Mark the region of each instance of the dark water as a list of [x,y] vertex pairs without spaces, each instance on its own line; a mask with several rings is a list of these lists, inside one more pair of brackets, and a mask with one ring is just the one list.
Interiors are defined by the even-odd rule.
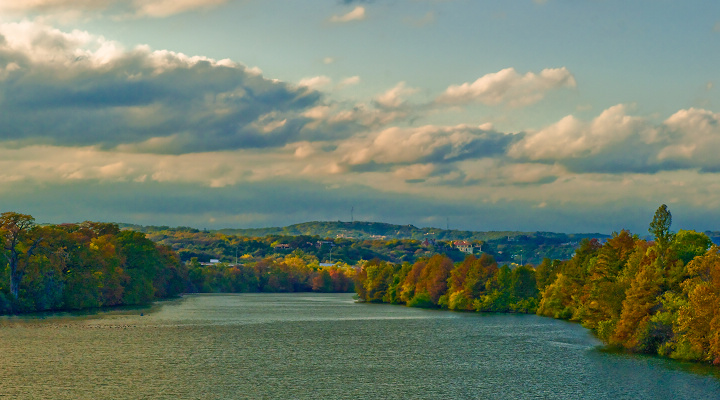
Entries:
[[151,309],[107,312],[98,315],[0,318],[0,399],[449,399],[720,399],[720,373],[715,369],[647,357],[605,353],[598,348],[600,343],[579,325],[528,315],[487,315],[413,309],[399,306],[356,304],[349,295],[287,294],[189,296],[182,300],[163,303]]

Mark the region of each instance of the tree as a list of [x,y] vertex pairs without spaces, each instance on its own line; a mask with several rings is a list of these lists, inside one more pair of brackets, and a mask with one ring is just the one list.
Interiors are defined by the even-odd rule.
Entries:
[[21,263],[26,263],[41,240],[41,236],[36,235],[35,222],[34,218],[29,215],[12,212],[5,212],[0,215],[0,234],[2,235],[5,253],[10,269],[10,289],[12,297],[17,301],[19,290],[19,286],[23,276],[23,272]]
[[672,223],[672,216],[666,205],[662,204],[656,211],[653,219],[649,227],[649,232],[653,235],[660,250],[663,252],[673,240],[674,236],[670,231],[670,227]]
[[652,320],[652,316],[660,308],[658,297],[661,293],[658,274],[652,264],[652,260],[646,260],[645,265],[641,265],[641,269],[635,277],[626,293],[626,297],[623,302],[621,315],[614,333],[610,339],[611,343],[618,344],[634,351],[646,353],[654,353],[662,343],[666,340],[664,328]]

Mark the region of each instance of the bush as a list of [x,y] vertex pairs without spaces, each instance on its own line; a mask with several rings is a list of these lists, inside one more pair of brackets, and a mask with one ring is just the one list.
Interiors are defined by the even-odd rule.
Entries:
[[422,292],[416,295],[406,304],[410,307],[423,308],[434,308],[437,306],[433,302],[428,292]]

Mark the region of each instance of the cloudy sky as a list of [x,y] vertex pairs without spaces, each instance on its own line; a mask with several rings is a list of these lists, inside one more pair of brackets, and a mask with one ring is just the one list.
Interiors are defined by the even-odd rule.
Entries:
[[720,2],[713,0],[582,0],[0,0],[0,209],[31,214],[40,222],[108,221],[205,228],[279,226],[314,220],[350,220],[353,208],[354,219],[475,230],[512,230],[610,233],[625,228],[644,236],[655,209],[664,202],[674,214],[674,229],[720,230],[720,86]]

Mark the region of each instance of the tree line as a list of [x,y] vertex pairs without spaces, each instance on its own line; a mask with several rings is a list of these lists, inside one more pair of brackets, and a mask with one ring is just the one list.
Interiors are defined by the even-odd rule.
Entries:
[[4,268],[0,268],[0,313],[13,313],[54,310],[80,309],[107,306],[143,304],[156,299],[175,295],[186,291],[187,271],[174,252],[165,246],[158,246],[139,232],[121,231],[116,224],[88,222],[78,224],[36,225],[33,216],[12,212],[5,212],[0,215],[0,239],[3,243],[1,259],[6,261]]
[[469,256],[459,264],[440,254],[414,263],[394,264],[376,260],[365,265],[357,274],[356,291],[363,301],[394,303],[417,307],[433,307],[454,310],[530,313],[578,322],[590,329],[607,344],[633,352],[656,354],[677,359],[699,361],[720,365],[720,251],[704,233],[682,230],[674,234],[670,230],[672,215],[664,204],[656,212],[649,230],[655,240],[643,240],[625,230],[614,234],[603,245],[596,239],[584,239],[570,260],[564,261],[546,259],[538,266],[524,265],[511,269],[507,266],[498,267],[492,256],[484,255],[479,258]]
[[188,265],[188,276],[189,292],[210,293],[292,292],[354,292],[355,268],[347,264],[339,263],[328,266],[321,266],[316,257],[304,253],[298,250],[288,255],[278,255],[263,258],[257,261],[238,264],[219,263],[207,265],[200,264],[196,259],[192,259]]
[[[288,255],[298,250],[316,257],[323,262],[337,261],[353,265],[376,258],[395,263],[414,262],[421,258],[428,258],[435,254],[444,254],[456,261],[462,261],[466,255],[455,244],[456,240],[441,240],[442,234],[434,231],[420,239],[384,237],[355,237],[337,236],[330,231],[325,235],[302,235],[270,234],[263,236],[245,236],[228,232],[244,232],[256,230],[231,230],[209,231],[186,227],[125,225],[127,229],[143,232],[151,241],[169,246],[176,251],[183,262],[188,262],[195,256],[201,263],[214,259],[233,264],[241,258],[256,261],[279,254]],[[585,237],[609,237],[605,235],[575,234],[565,234],[542,232],[521,234],[516,232],[504,236],[501,232],[465,232],[464,241],[471,242],[485,253],[492,255],[499,262],[525,262],[539,264],[545,258],[565,260],[571,258],[580,240]],[[478,236],[489,237],[485,240],[471,239]],[[464,232],[452,231],[457,236]],[[320,223],[307,223],[312,225]]]
[[40,311],[71,310],[113,306],[146,304],[155,300],[195,292],[284,292],[299,291],[344,292],[353,291],[355,268],[342,264],[321,268],[316,258],[298,251],[287,255],[277,255],[237,264],[221,263],[209,266],[202,265],[195,259],[188,263],[182,262],[176,252],[169,246],[153,242],[142,232],[120,229],[117,224],[86,221],[78,224],[38,225],[32,216],[14,212],[0,213],[0,260],[4,261],[0,268],[0,314],[23,313]]

